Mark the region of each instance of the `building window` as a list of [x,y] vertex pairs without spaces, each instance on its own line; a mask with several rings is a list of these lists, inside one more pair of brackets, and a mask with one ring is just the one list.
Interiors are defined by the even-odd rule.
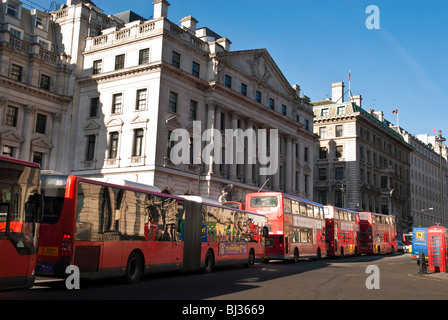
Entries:
[[121,93],[119,94],[115,94],[113,95],[112,108],[111,113],[114,114],[120,114],[122,111],[122,95]]
[[96,117],[98,116],[99,106],[99,97],[94,97],[96,98],[91,98],[90,103],[89,117]]
[[308,149],[306,146],[304,149],[304,161],[307,162],[308,160]]
[[321,110],[321,116],[328,116],[329,114],[329,108],[325,108]]
[[22,33],[21,31],[14,28],[10,28],[10,37],[13,38],[21,40],[22,38]]
[[342,137],[343,135],[343,126],[341,125],[336,125],[336,137]]
[[193,61],[192,66],[192,75],[193,75],[197,77],[199,77],[200,73],[200,65],[196,62]]
[[10,2],[9,1],[7,5],[7,9],[6,13],[11,16],[15,18],[19,19],[20,7],[20,5],[18,4],[13,4]]
[[41,75],[40,86],[40,88],[46,90],[50,90],[50,82],[51,78],[50,77],[45,75]]
[[94,159],[95,149],[96,139],[96,135],[88,135],[87,138],[86,156],[85,159],[87,161],[91,161]]
[[103,64],[102,60],[97,60],[93,62],[93,74],[95,75],[97,74],[101,74],[102,72],[102,64]]
[[388,177],[386,176],[381,176],[381,188],[387,188],[388,186]]
[[147,48],[139,51],[139,65],[145,64],[149,63],[149,48]]
[[269,106],[271,109],[275,109],[275,100],[271,98],[269,98]]
[[13,147],[7,146],[3,146],[2,151],[2,155],[7,156],[13,157],[14,149]]
[[195,101],[191,100],[190,103],[190,109],[189,118],[192,120],[197,120],[197,107],[198,103]]
[[177,93],[171,92],[170,91],[169,107],[169,111],[175,113],[177,112],[177,103],[178,97]]
[[225,86],[229,88],[231,88],[232,82],[232,77],[228,75],[225,75]]
[[286,105],[282,105],[282,114],[286,116],[287,114],[287,106]]
[[335,180],[343,180],[344,178],[344,168],[342,167],[335,167]]
[[260,103],[261,103],[262,96],[261,92],[257,91],[256,90],[255,100]]
[[172,65],[178,68],[180,68],[180,54],[174,51],[172,53]]
[[323,181],[327,180],[327,169],[325,168],[319,168],[319,181]]
[[12,63],[11,70],[11,78],[14,80],[18,81],[22,81],[23,68],[20,66],[13,64]]
[[17,126],[18,112],[18,108],[16,107],[11,106],[7,106],[6,113],[5,124],[9,126],[15,127]]
[[136,97],[136,103],[135,110],[144,110],[146,109],[147,97],[147,89],[140,89],[142,90],[137,90]]
[[326,127],[320,127],[319,130],[319,135],[321,139],[326,139]]
[[326,159],[327,157],[327,148],[325,147],[320,147],[319,150],[319,159]]
[[241,94],[244,94],[242,95],[247,96],[247,85],[243,83],[241,83]]
[[35,130],[37,134],[38,133],[45,134],[46,129],[46,125],[47,117],[48,116],[44,115],[38,113],[36,119],[36,126]]
[[336,158],[343,158],[343,146],[336,146]]
[[33,154],[33,158],[32,162],[39,164],[42,168],[43,158],[43,153],[39,152],[34,152]]
[[109,159],[116,159],[118,155],[118,151],[119,133],[117,132],[111,132],[109,135]]
[[345,106],[341,106],[337,108],[337,114],[345,114],[346,112],[346,108]]
[[118,54],[115,58],[115,70],[119,70],[124,68],[125,59],[125,55],[123,54],[119,55]]
[[308,131],[310,130],[309,124],[309,120],[307,119],[305,119],[304,122],[304,129]]
[[133,147],[133,151],[132,156],[137,157],[142,156],[143,154],[143,144],[144,130],[142,129],[135,129],[134,132]]
[[176,142],[175,141],[171,141],[171,139],[172,131],[170,131],[172,130],[168,131],[167,150],[167,155],[166,155],[170,160],[171,156],[171,150],[174,146]]
[[344,206],[343,201],[343,192],[339,190],[337,191],[335,191],[335,206],[339,207],[343,207]]

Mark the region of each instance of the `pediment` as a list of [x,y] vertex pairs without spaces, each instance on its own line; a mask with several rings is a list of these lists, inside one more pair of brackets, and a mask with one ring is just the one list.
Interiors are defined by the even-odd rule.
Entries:
[[53,145],[46,141],[47,140],[43,138],[39,138],[32,141],[31,144],[34,148],[47,149],[52,149],[53,147]]
[[119,118],[113,118],[107,121],[109,122],[106,123],[106,127],[121,126],[119,127],[123,126],[124,122]]
[[14,131],[9,131],[0,135],[0,139],[3,141],[10,141],[19,142],[21,143],[25,140]]
[[93,131],[98,130],[102,127],[99,124],[94,121],[89,121],[83,129],[85,130],[83,131]]
[[131,124],[142,123],[146,123],[150,120],[145,117],[141,115],[138,115],[136,116],[131,120]]
[[296,93],[266,49],[259,49],[255,50],[249,50],[226,52],[217,53],[217,57],[224,62],[224,68],[226,68],[226,64],[231,66],[246,74],[250,77],[256,79],[261,84],[271,87],[275,90],[293,98],[296,98]]

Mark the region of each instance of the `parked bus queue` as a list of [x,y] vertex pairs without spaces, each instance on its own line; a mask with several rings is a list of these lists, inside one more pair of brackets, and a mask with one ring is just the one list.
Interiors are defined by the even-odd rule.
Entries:
[[[242,264],[249,267],[257,261],[284,260],[297,261],[302,258],[316,258],[362,254],[392,253],[396,251],[396,225],[393,217],[372,213],[362,213],[320,204],[301,198],[279,192],[262,192],[246,194],[245,203],[221,204],[198,197],[177,196],[164,194],[150,186],[124,182],[119,184],[73,176],[42,174],[40,185],[44,206],[40,227],[38,251],[34,250],[34,259],[31,263],[37,276],[64,277],[66,268],[71,265],[78,266],[82,278],[124,277],[130,283],[138,282],[143,274],[173,270],[212,272],[215,267],[227,264]],[[35,223],[39,225],[39,219],[34,218]]]

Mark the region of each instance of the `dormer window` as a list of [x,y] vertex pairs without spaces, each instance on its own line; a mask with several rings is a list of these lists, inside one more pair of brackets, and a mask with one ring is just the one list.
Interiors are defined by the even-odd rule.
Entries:
[[48,20],[48,16],[45,14],[35,9],[31,12],[34,17],[33,24],[34,22],[34,27],[37,29],[47,32],[48,28],[47,29]]
[[21,3],[17,1],[12,0],[8,0],[7,4],[6,13],[8,15],[13,17],[17,19],[20,19],[21,5]]

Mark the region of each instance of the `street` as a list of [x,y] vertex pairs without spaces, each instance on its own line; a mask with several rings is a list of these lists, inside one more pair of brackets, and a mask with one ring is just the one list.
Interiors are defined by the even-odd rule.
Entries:
[[[360,300],[419,300],[448,299],[448,282],[416,276],[418,268],[415,262],[411,262],[410,254],[402,255],[394,255],[349,257],[342,259],[323,259],[319,261],[305,260],[295,264],[276,261],[265,264],[257,264],[250,268],[235,266],[217,268],[212,274],[193,273],[189,274],[173,273],[156,274],[145,276],[139,283],[132,285],[124,284],[121,279],[106,279],[94,281],[81,280],[79,290],[68,290],[65,285],[65,280],[60,279],[38,278],[33,289],[26,291],[0,292],[0,300],[16,299],[39,300],[69,300],[73,299],[92,300],[190,300],[230,300],[235,301],[256,300]],[[380,277],[374,281],[372,271],[366,272],[369,266],[378,266],[374,268]],[[376,288],[368,289],[369,285],[375,284]]]

